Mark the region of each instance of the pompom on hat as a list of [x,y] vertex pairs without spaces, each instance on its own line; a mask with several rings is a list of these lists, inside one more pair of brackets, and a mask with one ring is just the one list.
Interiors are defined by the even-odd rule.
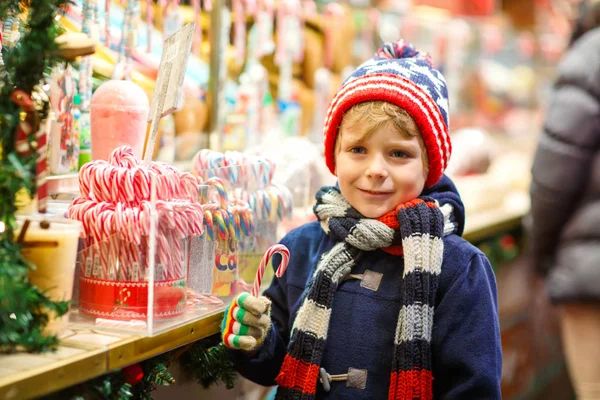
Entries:
[[374,57],[364,63],[343,83],[330,104],[324,128],[325,150],[325,157],[328,168],[333,174],[335,170],[335,159],[334,155],[336,138],[345,112],[358,103],[372,101],[384,101],[392,103],[405,110],[414,120],[422,136],[427,152],[429,164],[429,174],[424,187],[433,186],[441,177],[448,163],[452,149],[449,134],[448,107],[448,94],[444,77],[438,70],[434,69],[429,54],[417,50],[413,45],[402,41],[385,43],[377,52]]

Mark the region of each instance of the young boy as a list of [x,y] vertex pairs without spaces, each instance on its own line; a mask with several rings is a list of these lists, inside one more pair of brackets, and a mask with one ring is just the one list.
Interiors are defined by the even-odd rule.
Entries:
[[464,224],[464,208],[453,184],[443,175],[451,150],[448,128],[448,106],[446,85],[441,74],[432,67],[428,56],[403,42],[385,44],[374,58],[361,65],[341,87],[330,105],[325,128],[325,156],[328,167],[338,178],[339,187],[329,187],[319,190],[315,212],[320,222],[309,223],[289,233],[282,241],[292,254],[285,276],[274,280],[263,298],[240,294],[226,312],[222,336],[241,375],[261,385],[278,385],[277,399],[500,399],[501,353],[495,278],[486,256],[460,237]]

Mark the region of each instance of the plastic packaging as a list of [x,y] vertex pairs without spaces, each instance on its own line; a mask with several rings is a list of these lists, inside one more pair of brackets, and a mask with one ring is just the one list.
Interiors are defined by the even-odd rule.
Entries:
[[119,146],[126,145],[131,147],[136,158],[141,158],[147,129],[147,120],[149,112],[149,102],[146,94],[139,86],[132,82],[126,81],[117,81],[113,80],[104,83],[97,89],[92,98],[90,109],[91,117],[92,160],[98,159],[107,160],[111,152]]

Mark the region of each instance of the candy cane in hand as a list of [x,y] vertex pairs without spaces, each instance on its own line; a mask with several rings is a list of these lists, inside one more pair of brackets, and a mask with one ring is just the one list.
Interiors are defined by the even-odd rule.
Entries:
[[282,256],[282,260],[275,274],[279,279],[283,275],[288,265],[290,256],[290,252],[286,246],[279,244],[277,244],[272,246],[267,250],[260,263],[257,272],[251,294],[256,297],[258,296],[264,273],[266,267],[271,258],[274,254],[278,253]]

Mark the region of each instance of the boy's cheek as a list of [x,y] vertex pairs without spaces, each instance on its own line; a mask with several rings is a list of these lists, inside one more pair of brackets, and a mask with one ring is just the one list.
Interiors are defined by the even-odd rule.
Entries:
[[339,153],[336,149],[336,151],[334,155],[334,170],[333,175],[337,177],[338,177],[337,166],[339,165],[338,161],[339,157]]

